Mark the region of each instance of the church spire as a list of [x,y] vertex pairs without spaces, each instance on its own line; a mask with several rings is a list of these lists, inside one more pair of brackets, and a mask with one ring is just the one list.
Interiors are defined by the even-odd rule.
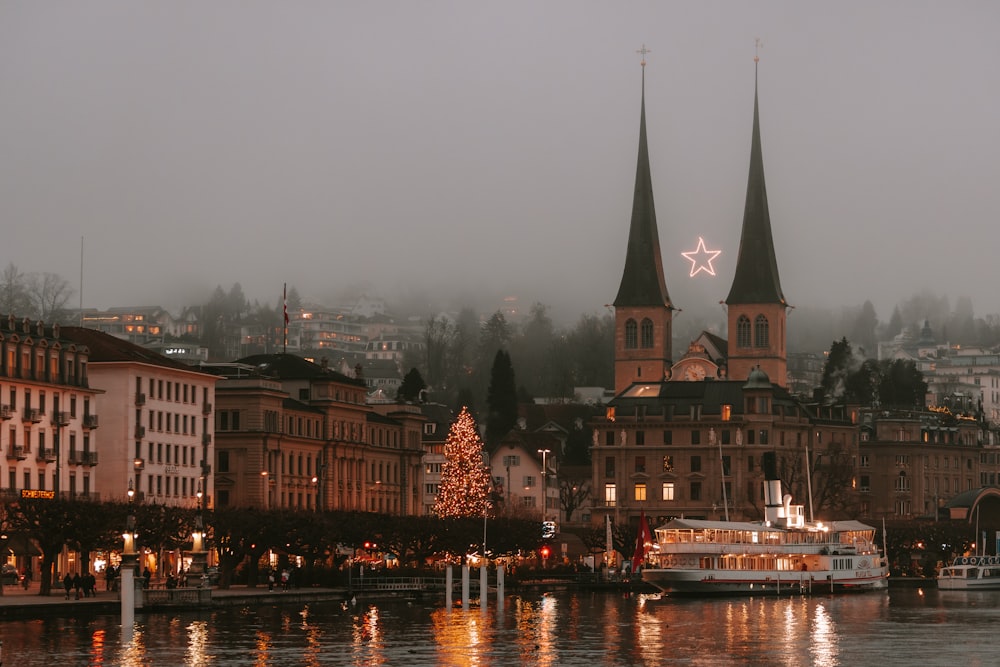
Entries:
[[757,85],[757,57],[755,57],[755,86],[752,140],[749,173],[741,238],[734,279],[729,295],[726,300],[727,305],[744,304],[761,304],[766,303],[787,305],[781,288],[773,243],[766,193],[760,134]]
[[657,306],[672,308],[665,283],[655,214],[646,130],[644,88],[645,54],[649,51],[644,47],[638,52],[642,54],[642,91],[638,155],[632,211],[625,266],[618,293],[613,303],[614,307]]
[[786,335],[787,305],[780,284],[767,203],[760,135],[757,84],[757,60],[755,56],[755,84],[753,125],[749,174],[741,238],[734,279],[729,295],[726,300],[729,337],[727,361],[729,377],[735,380],[747,379],[755,369],[764,372],[771,382],[781,387],[787,386],[787,348]]
[[618,294],[613,303],[615,315],[615,383],[616,395],[636,383],[654,383],[663,381],[669,373],[672,350],[672,317],[674,309],[670,302],[665,283],[655,215],[646,131],[644,83],[645,56],[648,52],[644,45],[641,50],[643,67],[639,144],[632,212],[625,265]]

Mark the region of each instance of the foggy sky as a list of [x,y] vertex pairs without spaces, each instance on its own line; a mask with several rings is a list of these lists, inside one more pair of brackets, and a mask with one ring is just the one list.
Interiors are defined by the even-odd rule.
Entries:
[[[215,286],[240,282],[248,297],[276,304],[286,282],[306,298],[330,302],[347,287],[386,297],[517,295],[522,305],[545,302],[557,319],[602,312],[617,292],[625,255],[635,171],[640,99],[640,46],[647,46],[646,109],[655,201],[668,290],[677,307],[694,309],[726,298],[732,280],[746,189],[753,104],[755,38],[761,38],[759,82],[762,145],[772,225],[783,290],[791,305],[835,307],[872,300],[883,322],[895,304],[921,291],[972,298],[977,315],[1000,312],[995,256],[1000,248],[999,4],[994,2],[538,2],[272,1],[51,2],[4,0],[0,9],[0,265],[62,274],[78,290],[83,237],[83,306],[159,305],[170,307],[206,300]],[[695,249],[699,235],[722,256],[713,263],[719,275],[690,277],[682,252]]]

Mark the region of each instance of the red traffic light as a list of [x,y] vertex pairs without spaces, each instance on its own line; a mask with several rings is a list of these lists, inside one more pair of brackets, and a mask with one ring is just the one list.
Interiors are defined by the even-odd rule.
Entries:
[[544,546],[540,549],[540,553],[543,559],[547,559],[549,557],[550,553],[550,549],[548,546]]

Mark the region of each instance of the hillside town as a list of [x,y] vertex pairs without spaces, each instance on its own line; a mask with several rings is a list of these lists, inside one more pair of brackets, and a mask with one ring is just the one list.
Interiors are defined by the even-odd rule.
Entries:
[[[761,478],[763,454],[776,451],[783,482],[818,515],[881,520],[968,520],[973,507],[1000,503],[1000,350],[972,348],[937,338],[929,320],[877,344],[877,360],[903,363],[918,371],[927,389],[908,403],[888,402],[877,391],[864,402],[819,390],[831,365],[824,355],[788,352],[787,303],[779,276],[766,195],[755,91],[748,187],[735,277],[725,301],[728,339],[708,330],[681,344],[674,340],[673,317],[678,309],[667,290],[654,210],[643,95],[634,200],[621,281],[611,305],[613,334],[604,352],[614,371],[609,386],[576,386],[572,396],[533,397],[516,403],[516,414],[500,433],[493,405],[479,411],[486,446],[484,454],[496,506],[543,523],[568,560],[586,554],[571,534],[610,525],[637,527],[642,515],[659,524],[673,517],[750,520],[762,516]],[[286,296],[274,322],[250,324],[189,309],[176,315],[156,306],[77,311],[71,327],[8,313],[0,317],[1,489],[6,499],[49,498],[117,500],[195,509],[343,511],[418,517],[433,514],[445,459],[445,438],[462,405],[438,399],[440,387],[422,383],[416,392],[401,391],[411,369],[431,376],[428,320],[395,319],[380,300],[366,297],[347,307],[308,306]],[[23,571],[40,555],[26,540],[10,541],[6,563]],[[76,556],[67,545],[57,561],[57,571],[71,570]],[[484,329],[505,315],[499,311],[479,317]]]

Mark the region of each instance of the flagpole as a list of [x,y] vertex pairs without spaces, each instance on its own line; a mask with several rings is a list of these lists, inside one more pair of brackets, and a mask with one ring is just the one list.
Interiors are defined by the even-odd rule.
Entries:
[[287,283],[283,283],[283,354],[287,353],[287,344],[288,326],[289,320],[287,306]]

